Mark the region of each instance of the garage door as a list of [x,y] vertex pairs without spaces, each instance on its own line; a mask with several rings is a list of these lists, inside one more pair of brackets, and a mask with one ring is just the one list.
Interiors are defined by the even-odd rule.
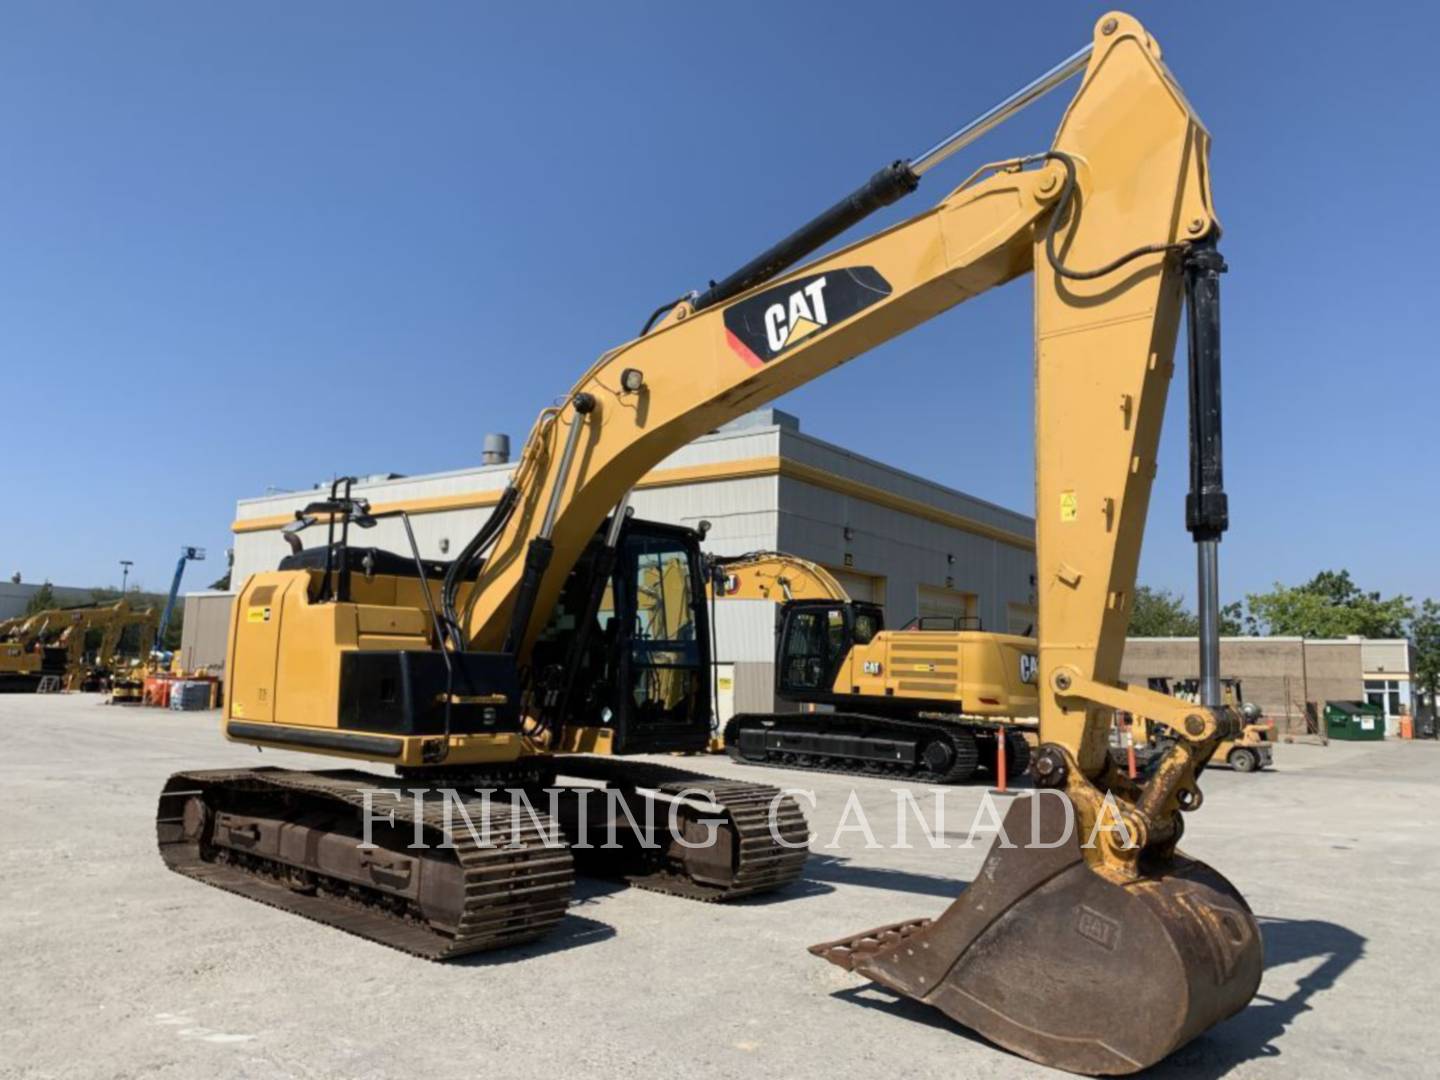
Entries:
[[845,589],[852,600],[869,602],[881,605],[885,603],[885,578],[881,576],[874,576],[857,573],[851,570],[829,568],[836,579]]
[[941,587],[921,585],[918,589],[917,608],[920,618],[933,617],[949,617],[961,620],[974,616],[977,612],[977,597],[973,594]]

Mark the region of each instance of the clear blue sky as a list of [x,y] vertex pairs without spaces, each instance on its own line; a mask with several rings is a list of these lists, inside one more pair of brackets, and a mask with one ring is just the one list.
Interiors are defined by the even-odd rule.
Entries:
[[[525,432],[538,408],[564,391],[600,351],[631,336],[657,302],[725,273],[897,156],[912,155],[1083,44],[1103,6],[1072,3],[972,4],[770,4],[7,3],[0,47],[0,358],[6,498],[0,518],[0,572],[68,584],[117,583],[121,557],[148,588],[164,587],[181,543],[211,549],[191,586],[220,574],[236,498],[352,472],[444,470],[476,462],[484,431]],[[1135,4],[1214,136],[1214,183],[1230,266],[1224,293],[1227,474],[1234,525],[1222,548],[1224,597],[1346,566],[1364,587],[1438,596],[1434,466],[1440,372],[1436,356],[1437,17],[1420,4]],[[966,306],[782,400],[811,433],[1008,506],[1032,510],[1030,285],[1023,281]],[[1182,525],[1185,459],[1183,378],[1176,378],[1141,581],[1192,592],[1193,553]],[[1048,146],[1064,93],[966,151],[885,221],[939,197],[975,163]]]

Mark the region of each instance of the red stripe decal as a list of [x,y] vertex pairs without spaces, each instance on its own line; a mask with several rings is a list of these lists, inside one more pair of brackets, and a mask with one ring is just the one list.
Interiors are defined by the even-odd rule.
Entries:
[[753,368],[758,369],[763,366],[763,361],[758,357],[731,331],[727,327],[726,332],[727,343],[740,359]]

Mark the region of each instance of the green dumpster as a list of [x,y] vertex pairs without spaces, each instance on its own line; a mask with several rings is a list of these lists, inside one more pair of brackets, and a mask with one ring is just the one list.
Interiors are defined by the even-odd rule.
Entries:
[[1385,722],[1383,712],[1379,706],[1363,701],[1331,701],[1326,704],[1324,714],[1328,738],[1340,740],[1379,740],[1385,738]]

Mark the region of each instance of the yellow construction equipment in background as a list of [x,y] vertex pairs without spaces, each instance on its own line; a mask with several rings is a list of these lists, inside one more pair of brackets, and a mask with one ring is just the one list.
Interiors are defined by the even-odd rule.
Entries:
[[[66,629],[59,642],[67,648],[67,665],[66,688],[73,690],[104,690],[125,668],[130,661],[138,661],[147,654],[159,622],[159,611],[151,605],[136,609],[123,599],[113,604],[87,609]],[[98,631],[99,639],[91,648],[88,642]]]
[[[1244,722],[1240,732],[1219,742],[1212,756],[1212,763],[1222,763],[1239,773],[1253,773],[1272,766],[1274,762],[1274,723],[1265,721],[1258,707],[1244,701],[1240,679],[1221,678],[1222,694],[1225,705],[1241,716]],[[1142,716],[1125,718],[1122,732],[1132,740],[1139,764],[1143,767],[1164,754],[1172,739],[1164,726],[1153,725]],[[1173,695],[1182,700],[1198,701],[1199,693],[1198,680],[1183,680],[1177,685],[1166,679],[1151,678],[1150,689]]]
[[[202,881],[437,959],[540,937],[565,913],[573,875],[570,849],[546,844],[541,829],[472,799],[464,808],[497,846],[412,847],[415,836],[440,838],[449,803],[410,799],[404,788],[549,781],[555,774],[606,780],[629,812],[673,811],[678,831],[657,849],[598,852],[630,862],[602,867],[644,886],[713,900],[753,894],[792,882],[803,868],[806,825],[796,806],[772,789],[587,755],[698,749],[710,738],[708,623],[696,533],[625,518],[628,493],[645,473],[691,440],[1000,284],[1034,275],[1039,748],[1034,763],[1039,809],[1017,802],[977,879],[937,919],[911,919],[814,947],[817,953],[1039,1062],[1089,1074],[1139,1071],[1246,1005],[1260,983],[1261,936],[1243,898],[1221,875],[1179,851],[1183,814],[1201,807],[1200,772],[1240,720],[1219,698],[1216,551],[1227,520],[1219,456],[1219,225],[1210,201],[1209,136],[1161,59],[1160,46],[1136,20],[1116,12],[1099,20],[1092,44],[914,160],[898,162],[726,279],[659,309],[636,339],[606,350],[561,403],[541,413],[496,510],[451,564],[426,563],[415,545],[399,554],[351,546],[348,533],[376,519],[344,482],[300,513],[295,528],[325,523],[327,541],[242,584],[232,625],[224,731],[232,741],[334,755],[394,767],[398,775],[237,768],[172,776],[157,808],[160,848],[170,867]],[[1187,523],[1200,551],[1202,705],[1128,685],[1118,679],[1183,300],[1189,305],[1192,465]],[[791,270],[865,215],[910,193],[936,164],[1042,94],[1078,74],[1082,80],[1049,150],[988,164],[918,215]],[[1176,740],[1141,782],[1111,763],[1107,738],[1116,709],[1147,717],[1173,731]],[[639,598],[672,573],[690,583],[684,611]],[[394,813],[360,848],[367,806]],[[567,802],[557,810],[570,840],[587,835]],[[432,410],[465,420],[455,395],[434,397]],[[722,823],[706,842],[701,822]]]
[[[764,599],[778,605],[775,675],[775,700],[811,707],[809,712],[739,713],[725,725],[723,743],[730,756],[741,762],[854,773],[899,775],[936,783],[963,783],[980,768],[996,772],[1001,718],[1034,728],[1038,714],[1037,645],[1033,638],[982,631],[977,620],[966,622],[949,616],[918,619],[898,630],[886,629],[881,606],[853,600],[832,573],[808,560],[780,552],[756,552],[730,558],[711,558],[713,594],[720,599]],[[1029,768],[1030,746],[1020,729],[1006,732],[1006,767],[1013,777]]]
[[[0,692],[35,692],[43,681],[64,679],[68,652],[63,648],[46,642],[46,634],[60,616],[60,609],[54,609],[27,616],[12,617],[0,624]],[[57,637],[63,626],[56,626]]]
[[[123,599],[107,605],[52,609],[27,617],[13,618],[0,623],[0,684],[12,689],[35,690],[43,676],[56,676],[65,690],[106,690],[119,662],[147,655],[159,617],[153,606],[135,610]],[[128,639],[132,648],[121,649]]]

